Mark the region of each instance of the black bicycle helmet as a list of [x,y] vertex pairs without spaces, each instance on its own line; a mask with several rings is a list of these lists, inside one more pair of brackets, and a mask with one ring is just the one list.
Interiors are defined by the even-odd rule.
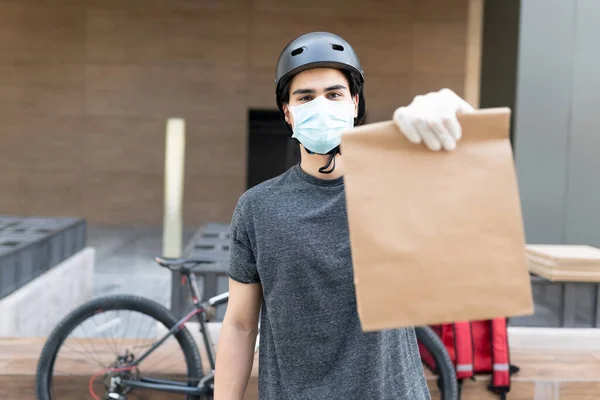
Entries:
[[310,32],[302,35],[292,40],[282,51],[277,62],[275,82],[276,88],[276,102],[283,119],[284,117],[282,102],[284,95],[283,90],[296,73],[312,68],[323,67],[341,69],[349,72],[358,85],[359,103],[358,114],[354,124],[359,125],[365,114],[365,102],[363,90],[364,74],[357,55],[349,43],[339,36],[328,32]]

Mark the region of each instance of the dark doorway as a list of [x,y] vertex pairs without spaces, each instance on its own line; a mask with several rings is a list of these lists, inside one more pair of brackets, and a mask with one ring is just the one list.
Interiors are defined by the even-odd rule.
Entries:
[[250,110],[248,116],[249,120],[247,168],[247,188],[250,188],[264,181],[272,178],[284,172],[300,160],[299,148],[296,140],[290,138],[289,133],[277,110]]

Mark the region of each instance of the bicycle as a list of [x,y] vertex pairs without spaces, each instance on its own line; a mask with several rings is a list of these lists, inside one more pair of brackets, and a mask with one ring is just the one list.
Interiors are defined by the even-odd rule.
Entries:
[[[59,400],[54,391],[55,383],[66,380],[69,388],[58,392],[65,393],[77,382],[77,378],[66,378],[57,371],[57,357],[62,350],[71,351],[70,344],[85,341],[74,334],[80,326],[86,335],[85,324],[91,329],[95,328],[95,336],[86,343],[90,344],[96,340],[105,339],[100,355],[105,355],[104,362],[94,349],[89,354],[87,346],[82,346],[85,352],[75,352],[86,356],[83,364],[74,353],[69,353],[67,367],[76,360],[74,368],[83,368],[89,355],[100,368],[92,374],[87,383],[87,391],[93,400],[129,400],[134,395],[147,390],[182,395],[188,400],[212,399],[214,387],[215,349],[206,325],[215,314],[216,307],[227,302],[230,294],[224,293],[203,301],[193,269],[209,262],[195,259],[155,257],[155,261],[161,266],[181,273],[183,283],[187,282],[194,307],[188,314],[178,320],[167,308],[147,298],[127,294],[105,296],[94,299],[76,308],[59,323],[50,334],[42,350],[37,368],[36,387],[38,400]],[[417,338],[433,355],[439,367],[438,380],[442,400],[458,400],[458,385],[452,361],[438,336],[428,327],[416,327]],[[107,339],[105,333],[119,328],[122,324],[121,312],[132,311],[149,317],[156,329],[148,335],[145,350],[137,352],[137,346],[131,346],[126,340],[127,328],[121,331],[119,346]],[[174,340],[184,354],[178,365],[184,371],[172,372],[161,362],[161,367],[166,377],[159,378],[148,375],[152,368],[146,368],[143,375],[140,370],[141,364],[156,354],[170,356],[174,351],[171,346],[165,344],[170,338]],[[186,325],[196,315],[208,364],[208,370],[205,374],[197,345]],[[95,318],[109,312],[116,312],[117,316],[98,325]],[[139,333],[143,324],[137,322],[138,333],[132,337],[136,344],[141,340]],[[111,344],[116,354],[104,354]],[[103,391],[102,398],[96,394],[97,389]],[[159,323],[163,325],[163,330],[158,329]]]

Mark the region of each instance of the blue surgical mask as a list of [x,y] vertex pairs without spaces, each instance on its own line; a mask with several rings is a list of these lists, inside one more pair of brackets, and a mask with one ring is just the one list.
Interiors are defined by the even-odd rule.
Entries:
[[341,101],[332,101],[320,96],[309,102],[289,108],[294,120],[293,133],[292,137],[297,139],[304,147],[312,152],[319,154],[325,154],[340,145],[342,132],[350,129],[354,126],[355,104]]

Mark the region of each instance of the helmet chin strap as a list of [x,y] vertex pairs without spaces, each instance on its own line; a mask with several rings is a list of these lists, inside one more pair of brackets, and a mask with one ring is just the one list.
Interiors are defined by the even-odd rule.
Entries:
[[[332,173],[335,169],[335,158],[336,154],[341,154],[340,147],[338,146],[333,149],[327,153],[325,153],[329,155],[329,160],[327,164],[320,168],[319,167],[319,172],[323,174],[328,174]],[[308,154],[316,154],[305,147],[304,148]],[[329,171],[328,169],[333,162],[333,165]]]

